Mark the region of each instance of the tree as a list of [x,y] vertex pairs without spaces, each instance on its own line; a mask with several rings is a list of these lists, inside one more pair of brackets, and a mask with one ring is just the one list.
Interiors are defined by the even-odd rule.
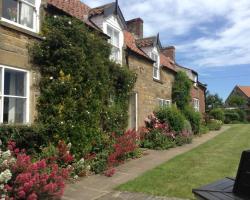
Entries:
[[219,97],[220,96],[216,93],[217,94],[211,94],[208,90],[206,93],[206,111],[208,111],[208,112],[213,109],[216,108],[222,108],[224,104],[223,103],[223,99]]
[[191,98],[190,92],[192,84],[190,79],[189,78],[186,74],[185,72],[179,71],[176,76],[175,81],[173,87],[172,97],[174,104],[175,102],[177,106],[180,110],[184,110],[185,107],[189,105]]
[[229,106],[236,107],[241,107],[247,104],[247,100],[243,97],[239,95],[232,95],[232,97],[231,95],[227,101],[227,103]]

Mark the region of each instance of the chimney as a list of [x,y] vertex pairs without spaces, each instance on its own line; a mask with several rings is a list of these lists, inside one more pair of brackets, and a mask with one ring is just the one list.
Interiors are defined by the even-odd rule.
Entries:
[[128,31],[133,33],[137,39],[139,39],[143,38],[143,23],[144,23],[142,19],[140,18],[137,18],[127,21],[126,22],[127,27]]
[[175,47],[173,46],[167,46],[169,47],[165,47],[162,49],[162,53],[167,57],[168,57],[175,62]]

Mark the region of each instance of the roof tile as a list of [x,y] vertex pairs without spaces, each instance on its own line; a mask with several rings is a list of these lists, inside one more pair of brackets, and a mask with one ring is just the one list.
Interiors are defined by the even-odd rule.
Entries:
[[250,86],[238,86],[241,91],[248,97],[250,98]]
[[92,9],[90,7],[79,0],[48,0],[48,4],[49,4],[67,13],[72,16],[77,18],[83,21],[88,25],[96,29],[99,29],[93,23],[88,20],[89,11]]
[[168,57],[167,57],[162,53],[160,53],[160,64],[163,66],[176,72],[175,64],[174,61],[173,61]]
[[137,47],[135,38],[133,34],[132,33],[125,30],[124,33],[124,41],[126,45],[128,48],[136,53],[137,53],[145,57],[150,59],[147,54],[142,51],[139,47]]
[[156,37],[147,37],[149,38],[144,38],[136,40],[136,42],[137,46],[141,48],[141,47],[145,47],[153,45],[155,41]]

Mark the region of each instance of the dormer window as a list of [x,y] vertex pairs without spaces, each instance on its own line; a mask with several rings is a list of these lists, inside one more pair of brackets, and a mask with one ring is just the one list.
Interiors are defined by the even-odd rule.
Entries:
[[30,30],[36,32],[38,32],[38,12],[40,4],[40,0],[2,0],[2,20]]
[[155,53],[151,53],[151,59],[155,61],[155,63],[153,65],[153,78],[158,79],[159,81],[160,77],[160,69],[159,60],[159,56]]
[[115,61],[119,61],[120,55],[120,48],[119,35],[119,31],[116,30],[110,26],[107,26],[107,35],[110,36],[109,42],[112,46],[111,55],[110,57]]

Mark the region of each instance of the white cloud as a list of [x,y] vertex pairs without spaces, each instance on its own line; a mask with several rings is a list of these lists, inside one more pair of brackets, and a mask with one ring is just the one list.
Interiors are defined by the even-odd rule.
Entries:
[[[120,0],[119,3],[126,19],[141,17],[144,21],[144,28],[146,36],[158,33],[159,32],[164,43],[174,44],[176,39],[186,37],[188,39],[177,46],[177,52],[180,52],[181,56],[187,65],[199,68],[205,67],[224,66],[250,63],[250,56],[248,55],[250,51],[250,0],[161,0],[136,0]],[[92,7],[98,6],[111,1],[108,0],[82,0]],[[213,28],[213,24],[217,20],[221,20],[227,26]],[[203,35],[196,36],[192,35],[194,29],[200,30]],[[210,26],[205,26],[209,23]]]

